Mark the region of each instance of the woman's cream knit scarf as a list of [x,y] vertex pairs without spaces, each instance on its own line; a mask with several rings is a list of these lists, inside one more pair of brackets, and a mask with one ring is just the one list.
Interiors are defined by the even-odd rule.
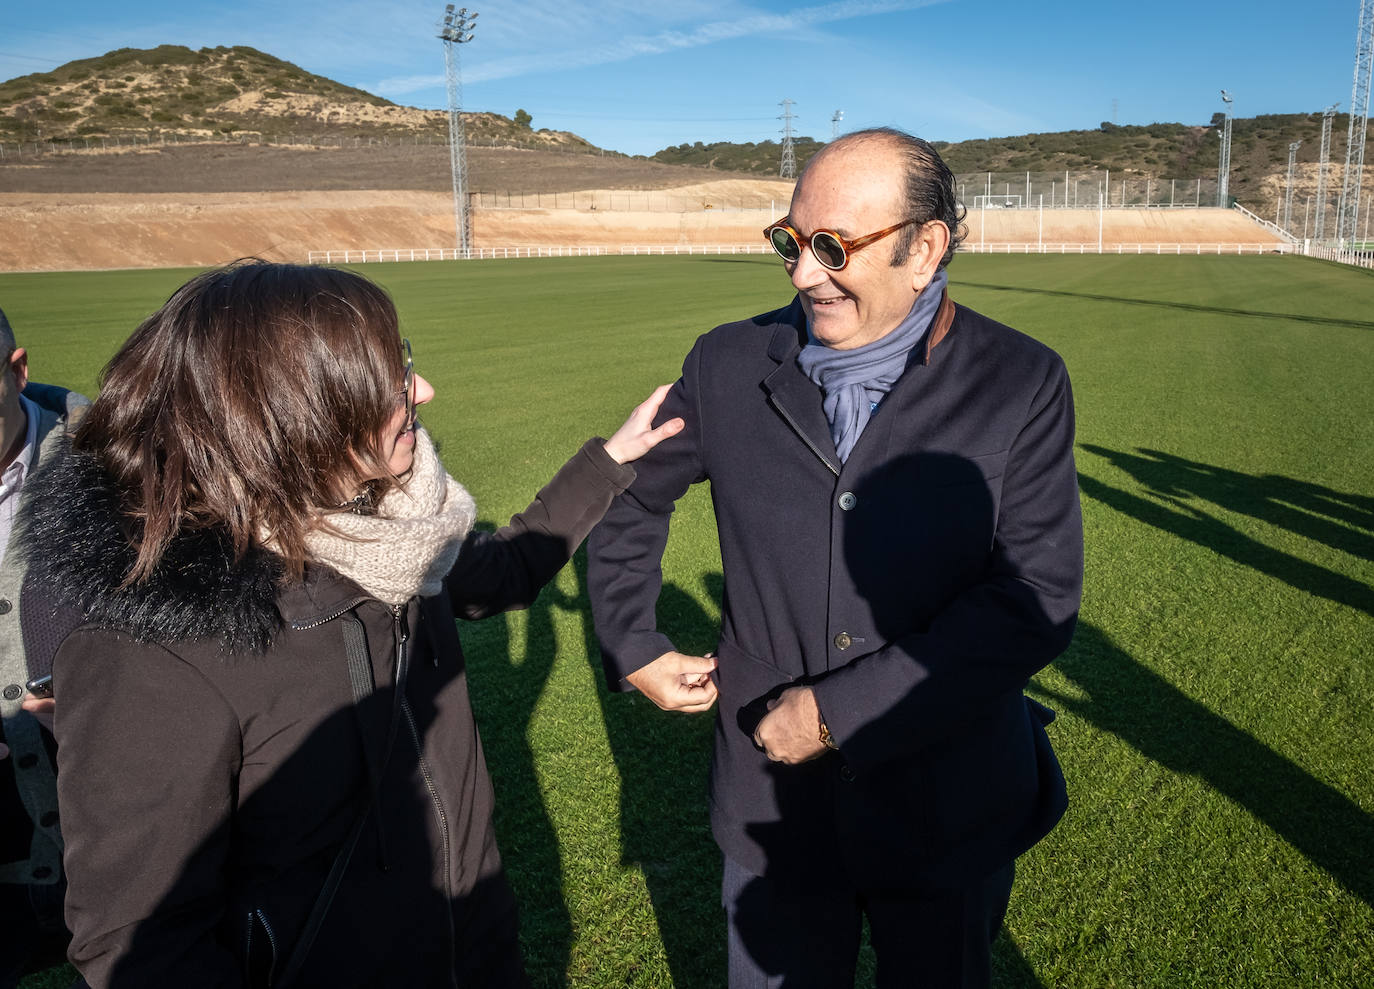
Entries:
[[405,483],[391,489],[378,503],[374,516],[341,514],[328,517],[329,529],[314,529],[304,539],[310,560],[330,566],[360,585],[365,591],[390,606],[402,604],[417,594],[430,595],[440,592],[442,580],[453,567],[461,545],[476,520],[476,505],[468,491],[445,472],[428,434],[416,426],[413,468]]

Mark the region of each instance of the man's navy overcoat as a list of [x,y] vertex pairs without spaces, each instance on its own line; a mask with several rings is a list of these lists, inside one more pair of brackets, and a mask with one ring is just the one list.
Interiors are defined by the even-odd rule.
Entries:
[[[919,890],[964,885],[1006,864],[1049,832],[1067,807],[1064,781],[1044,728],[1053,714],[1022,695],[1029,678],[1066,649],[1076,620],[1082,584],[1082,528],[1073,455],[1074,409],[1066,367],[1049,347],[946,299],[930,330],[843,465],[835,453],[819,390],[795,365],[805,334],[801,304],[715,329],[699,338],[659,416],[683,416],[688,428],[637,463],[638,479],[614,504],[590,541],[589,585],[609,683],[623,690],[625,676],[673,648],[670,629],[658,630],[655,612],[672,506],[694,482],[710,483],[724,572],[718,679],[720,694],[710,789],[712,829],[724,853],[752,872],[805,882]],[[769,698],[798,683],[810,683],[839,750],[800,766],[773,764],[752,745],[751,733]]]

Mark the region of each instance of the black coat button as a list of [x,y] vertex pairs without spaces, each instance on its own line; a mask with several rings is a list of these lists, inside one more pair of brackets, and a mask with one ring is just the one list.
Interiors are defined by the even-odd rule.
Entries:
[[7,598],[0,598],[0,615],[8,614],[12,609],[12,603]]
[[42,827],[51,827],[58,823],[59,816],[57,811],[50,811],[41,815],[39,822]]
[[850,767],[846,764],[841,766],[839,773],[841,779],[846,782],[853,782],[855,777]]
[[839,496],[838,503],[840,508],[845,511],[849,511],[854,508],[857,502],[856,496],[851,491],[846,491]]
[[24,691],[20,685],[16,684],[10,684],[5,687],[3,691],[3,697],[7,700],[14,700],[19,698]]

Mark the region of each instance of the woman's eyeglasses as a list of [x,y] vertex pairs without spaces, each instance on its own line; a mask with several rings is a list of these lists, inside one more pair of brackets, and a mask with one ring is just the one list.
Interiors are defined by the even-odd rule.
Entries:
[[403,390],[402,395],[406,413],[406,428],[410,427],[416,420],[415,384],[414,363],[411,345],[409,339],[403,338],[402,342],[405,359],[405,368],[403,378]]
[[808,242],[817,261],[826,268],[835,271],[843,270],[849,262],[851,254],[907,226],[919,222],[912,218],[879,231],[848,240],[833,230],[823,229],[815,231],[809,238],[804,237],[790,225],[790,216],[784,218],[762,231],[774,250],[784,261],[791,263],[799,262],[802,242]]

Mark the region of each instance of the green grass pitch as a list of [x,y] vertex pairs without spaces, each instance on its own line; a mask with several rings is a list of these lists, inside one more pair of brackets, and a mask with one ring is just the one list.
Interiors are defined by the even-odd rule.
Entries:
[[[1021,987],[1359,987],[1374,977],[1374,313],[1374,277],[1364,271],[1290,257],[960,257],[950,268],[954,298],[1043,340],[1064,355],[1074,381],[1088,576],[1079,632],[1069,652],[1032,682],[1029,692],[1061,712],[1051,731],[1069,781],[1072,805],[1060,827],[1018,863],[1018,883],[997,954],[998,985]],[[663,714],[638,696],[608,695],[601,683],[578,556],[529,612],[467,627],[475,702],[499,796],[498,829],[522,904],[528,966],[537,987],[714,987],[724,984],[718,863],[703,802],[711,719]],[[562,259],[365,266],[394,294],[419,367],[439,393],[424,414],[452,473],[473,490],[485,521],[503,523],[589,434],[609,432],[653,385],[673,379],[694,337],[714,324],[785,304],[791,291],[772,257]],[[0,275],[0,301],[31,354],[34,377],[94,391],[98,370],[117,345],[190,271]],[[662,618],[685,649],[711,648],[721,586],[708,495],[696,490],[681,504],[667,558]],[[69,971],[30,977],[27,986],[65,985]]]

